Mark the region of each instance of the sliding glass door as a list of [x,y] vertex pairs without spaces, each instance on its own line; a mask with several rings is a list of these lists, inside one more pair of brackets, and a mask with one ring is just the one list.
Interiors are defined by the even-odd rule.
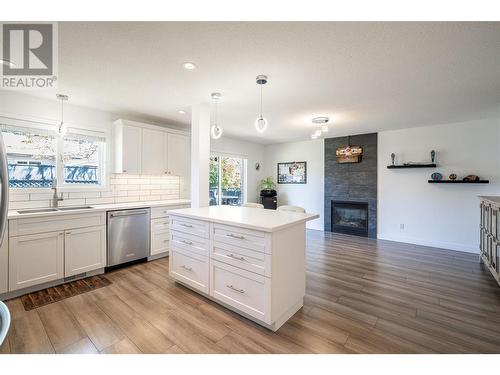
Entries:
[[246,159],[222,155],[212,154],[210,158],[210,172],[209,177],[210,181],[209,190],[209,205],[232,205],[239,206],[244,202],[245,190]]

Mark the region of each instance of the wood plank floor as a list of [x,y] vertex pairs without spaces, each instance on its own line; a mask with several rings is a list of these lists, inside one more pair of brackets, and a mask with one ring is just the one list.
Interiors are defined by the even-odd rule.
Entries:
[[305,306],[275,334],[219,306],[172,281],[168,276],[168,263],[165,259],[133,266],[107,274],[113,285],[27,312],[23,308],[19,298],[8,302],[12,315],[12,326],[7,340],[0,349],[0,353],[500,353],[500,288],[479,262],[476,255],[420,246],[312,231],[307,232],[307,285]]

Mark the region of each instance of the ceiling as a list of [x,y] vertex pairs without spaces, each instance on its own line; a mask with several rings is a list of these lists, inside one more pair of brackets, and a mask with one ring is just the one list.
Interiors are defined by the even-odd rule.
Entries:
[[[469,120],[498,114],[500,103],[500,23],[411,23],[285,22],[214,23],[174,22],[157,23],[135,22],[59,23],[59,91],[70,95],[72,103],[152,121],[190,125],[189,107],[194,103],[209,102],[211,92],[218,91],[223,94],[219,108],[219,122],[227,135],[265,144],[309,139],[313,129],[311,119],[316,116],[329,116],[332,120],[328,136],[353,134]],[[259,110],[259,88],[254,78],[261,73],[267,74],[270,80],[264,88],[264,114],[271,124],[263,136],[255,131],[254,122]],[[182,62],[193,61],[198,68],[191,71],[183,69]],[[36,95],[54,98],[54,92],[41,92]],[[177,114],[180,109],[188,111],[186,115]]]

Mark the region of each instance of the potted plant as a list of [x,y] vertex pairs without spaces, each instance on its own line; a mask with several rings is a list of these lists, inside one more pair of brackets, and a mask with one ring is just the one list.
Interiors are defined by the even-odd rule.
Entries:
[[268,177],[260,181],[260,186],[261,190],[260,192],[260,196],[265,197],[273,197],[277,195],[276,190],[274,190],[274,189],[276,185],[271,176]]

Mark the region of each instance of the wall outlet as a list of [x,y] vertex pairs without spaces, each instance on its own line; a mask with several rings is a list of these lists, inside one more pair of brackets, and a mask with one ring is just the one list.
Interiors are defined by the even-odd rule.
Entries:
[[405,229],[405,225],[406,224],[402,223],[400,225],[400,230],[404,230]]

